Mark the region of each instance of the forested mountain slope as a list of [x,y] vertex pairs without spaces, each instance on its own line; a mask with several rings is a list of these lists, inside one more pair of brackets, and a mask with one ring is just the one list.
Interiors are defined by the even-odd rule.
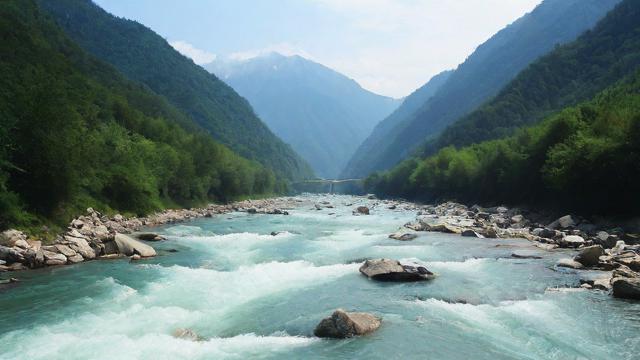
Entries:
[[592,30],[579,37],[575,42],[557,48],[549,54],[534,62],[502,90],[495,98],[447,128],[440,136],[425,145],[424,154],[431,154],[448,145],[462,146],[486,140],[507,136],[518,128],[535,122],[552,112],[590,98],[599,91],[634,72],[640,64],[640,2],[629,0],[621,3],[611,12]]
[[371,132],[374,126],[387,116],[399,105],[400,101],[375,94],[364,89],[353,80],[329,68],[299,56],[286,56],[276,53],[271,53],[245,60],[218,59],[204,67],[232,86],[241,95],[246,98],[272,131],[293,147],[312,167],[319,176],[327,178],[336,178],[357,147]]
[[499,92],[504,86],[533,61],[552,50],[556,45],[575,40],[581,33],[591,28],[610,10],[617,4],[620,0],[546,0],[531,12],[499,32],[483,44],[462,64],[458,67],[443,86],[406,121],[402,122],[385,137],[370,147],[373,154],[367,164],[354,164],[354,167],[364,169],[362,174],[390,168],[399,161],[414,152],[417,146],[439,134],[444,128],[471,111]]
[[640,91],[640,70],[619,83],[602,91],[592,100],[574,107],[570,107],[548,117],[540,124],[519,130],[515,135],[502,139],[483,142],[459,149],[448,146],[429,158],[407,160],[385,174],[375,174],[368,179],[368,186],[379,194],[417,198],[429,201],[437,199],[454,199],[471,203],[531,205],[589,215],[638,215],[637,205],[640,201]]
[[432,97],[447,80],[453,71],[449,70],[440,73],[433,77],[424,85],[405,98],[401,105],[390,115],[378,124],[367,138],[358,148],[342,171],[342,177],[346,178],[359,177],[367,174],[369,170],[368,167],[374,160],[377,153],[374,148],[385,139],[390,138],[393,130],[402,128],[399,125],[408,120],[412,114],[424,104],[428,99]]
[[0,200],[0,227],[63,223],[89,206],[104,211],[119,211],[139,214],[174,205],[186,206],[212,200],[226,200],[254,194],[267,194],[281,190],[272,171],[255,162],[242,158],[223,145],[217,143],[184,114],[145,86],[128,80],[111,66],[96,59],[70,40],[51,18],[31,0],[5,0],[0,3],[0,50]]
[[89,0],[38,0],[42,7],[52,14],[68,35],[90,53],[102,60],[111,64],[128,77],[146,85],[156,93],[161,95],[205,129],[215,138],[243,156],[256,160],[273,169],[279,174],[289,179],[298,179],[312,176],[312,170],[289,146],[276,137],[254,113],[248,102],[223,82],[173,49],[162,37],[139,23],[111,15]]

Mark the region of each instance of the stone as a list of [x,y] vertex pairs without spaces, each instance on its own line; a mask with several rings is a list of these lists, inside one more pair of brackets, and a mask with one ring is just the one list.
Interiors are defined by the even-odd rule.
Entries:
[[599,279],[595,279],[592,285],[592,288],[595,289],[599,290],[608,291],[611,289],[611,278],[597,278]]
[[117,214],[113,216],[113,221],[117,222],[121,222],[125,219],[124,218],[121,214]]
[[166,240],[164,237],[158,234],[154,233],[139,233],[134,235],[137,239],[145,241],[159,241]]
[[136,261],[141,259],[142,258],[139,254],[135,254],[130,257],[130,261]]
[[83,228],[85,224],[82,220],[78,219],[74,219],[71,223],[71,226],[74,228],[79,229]]
[[403,241],[408,241],[417,238],[417,235],[413,233],[399,231],[397,232],[389,235],[388,237],[392,239]]
[[96,256],[96,252],[84,238],[78,238],[69,236],[65,236],[65,240],[69,243],[69,247],[86,259],[94,259]]
[[419,281],[432,279],[435,275],[424,267],[420,266],[403,265],[398,260],[384,259],[377,259],[375,260],[366,260],[359,269],[362,274],[374,280],[385,281],[397,281],[401,282],[410,281]]
[[347,312],[341,309],[337,309],[331,316],[324,319],[318,324],[314,331],[315,336],[323,338],[347,338],[369,334],[379,328],[381,324],[381,320],[372,314],[359,312]]
[[9,270],[12,271],[20,271],[29,269],[23,264],[18,262],[17,262],[10,265],[9,266]]
[[63,265],[67,263],[67,259],[65,255],[47,250],[42,250],[44,257],[46,266],[47,265]]
[[626,266],[632,270],[635,271],[640,271],[640,255],[638,255],[634,253],[623,253],[625,254],[618,255],[614,257],[614,260],[619,263]]
[[117,252],[126,256],[130,256],[136,253],[144,257],[151,257],[156,256],[156,251],[152,247],[137,240],[127,235],[121,234],[116,234],[113,241],[118,251]]
[[67,257],[71,257],[77,255],[75,254],[77,253],[68,246],[59,244],[55,244],[57,245],[54,245],[58,252],[66,256]]
[[368,207],[364,206],[358,206],[355,212],[356,214],[365,215],[370,215],[370,210]]
[[559,218],[547,226],[547,227],[551,229],[555,229],[559,228],[566,229],[572,227],[573,227],[577,224],[571,215],[566,215],[560,218]]
[[486,221],[490,220],[491,216],[489,213],[483,212],[478,212],[475,216],[476,219],[482,220],[486,220]]
[[560,242],[561,245],[565,247],[571,247],[576,248],[580,246],[585,244],[585,239],[578,235],[568,235],[563,238]]
[[618,241],[617,241],[614,247],[610,249],[610,254],[614,255],[618,255],[622,253],[624,250],[626,245],[624,241],[620,240]]
[[485,236],[480,234],[473,230],[469,229],[466,229],[461,232],[461,236],[466,237],[484,238]]
[[368,194],[366,195],[367,199],[372,200],[378,199],[377,198],[375,194]]
[[520,252],[515,252],[511,254],[512,259],[513,258],[522,259],[542,259],[542,257],[541,256],[528,253]]
[[199,341],[200,339],[196,332],[190,329],[186,328],[180,328],[175,330],[172,334],[172,336],[176,338],[194,341]]
[[18,230],[13,229],[9,229],[0,233],[0,245],[11,247],[15,246],[15,243],[20,240],[26,240],[27,236],[22,232]]
[[614,297],[619,298],[629,299],[640,300],[640,278],[630,278],[620,277],[618,278],[613,278],[611,282],[612,288],[612,293]]
[[42,243],[41,241],[33,240],[27,240],[27,242],[29,246],[29,248],[34,249],[32,250],[37,251],[41,249]]
[[24,261],[24,257],[22,253],[10,247],[0,245],[0,260],[3,260],[9,263]]
[[558,260],[558,261],[556,265],[559,267],[565,267],[575,269],[582,269],[583,265],[580,263],[572,259],[566,258],[565,258]]
[[524,219],[523,215],[515,215],[510,218],[512,224],[518,224],[523,222],[524,220]]
[[29,244],[26,240],[22,239],[18,239],[14,244],[14,247],[17,247],[22,249],[26,249],[30,248]]
[[620,266],[620,267],[614,270],[613,269],[612,276],[613,278],[620,277],[635,278],[640,276],[638,273],[633,271],[626,266]]
[[604,255],[604,249],[599,245],[594,245],[592,246],[584,247],[577,256],[574,257],[574,260],[580,263],[586,267],[594,266],[598,264],[600,256]]
[[84,259],[81,254],[76,254],[72,256],[67,258],[69,264],[73,264],[83,262],[84,260]]

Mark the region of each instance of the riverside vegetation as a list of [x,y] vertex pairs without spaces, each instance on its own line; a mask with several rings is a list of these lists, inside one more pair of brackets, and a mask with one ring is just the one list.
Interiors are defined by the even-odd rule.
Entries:
[[[57,232],[42,230],[43,225],[57,229],[75,215],[90,207],[112,214],[119,212],[141,215],[167,207],[186,207],[211,201],[228,201],[242,197],[275,194],[286,191],[288,179],[283,169],[275,170],[255,161],[244,158],[212,139],[188,114],[145,86],[127,79],[111,66],[89,55],[67,37],[49,16],[30,1],[3,1],[0,5],[0,31],[3,35],[2,48],[7,50],[0,59],[0,112],[2,119],[0,126],[0,227],[17,226],[51,238]],[[230,105],[227,110],[232,113],[235,108]]]

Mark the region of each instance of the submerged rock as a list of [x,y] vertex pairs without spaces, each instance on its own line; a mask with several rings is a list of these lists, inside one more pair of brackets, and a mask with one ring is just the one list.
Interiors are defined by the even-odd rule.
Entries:
[[175,330],[172,334],[172,336],[176,338],[194,341],[198,341],[201,339],[200,338],[196,332],[190,329],[186,328],[180,328]]
[[388,237],[392,239],[403,241],[408,241],[417,238],[417,235],[413,233],[399,231],[397,232],[389,235]]
[[461,236],[466,237],[484,238],[485,236],[480,234],[473,230],[469,229],[465,229],[465,230],[461,232]]
[[572,259],[567,258],[563,258],[558,261],[557,264],[558,267],[564,267],[576,269],[582,269],[583,265],[580,263]]
[[435,275],[424,267],[418,266],[402,265],[398,260],[384,259],[378,259],[374,260],[366,260],[359,270],[364,275],[372,279],[382,281],[420,281],[432,279]]
[[357,312],[347,312],[341,309],[337,309],[331,316],[324,319],[318,324],[314,331],[315,336],[323,338],[348,338],[368,334],[378,329],[381,324],[381,319],[369,313]]
[[137,239],[145,241],[159,241],[166,240],[164,237],[158,234],[154,233],[139,233],[134,235]]

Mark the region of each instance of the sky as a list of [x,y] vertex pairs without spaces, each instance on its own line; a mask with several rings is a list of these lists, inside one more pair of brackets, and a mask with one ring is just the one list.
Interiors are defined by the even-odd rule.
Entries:
[[542,0],[179,0],[93,0],[99,5],[115,15],[138,21],[157,32],[181,52],[201,64],[225,58],[245,59],[274,51],[287,55],[300,55],[332,68],[354,79],[365,88],[377,93],[398,98],[406,96],[441,71],[455,68],[478,46],[498,31],[533,9]]

